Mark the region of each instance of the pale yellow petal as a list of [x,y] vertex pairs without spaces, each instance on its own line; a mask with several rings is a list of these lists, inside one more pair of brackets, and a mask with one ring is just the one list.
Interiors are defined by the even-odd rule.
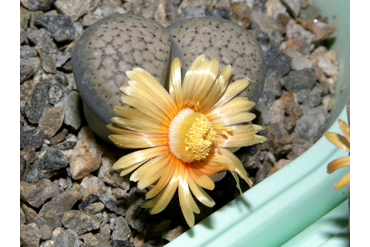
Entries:
[[146,195],[146,199],[148,199],[152,198],[156,196],[169,184],[174,182],[173,177],[175,176],[176,168],[177,166],[181,165],[179,160],[172,155],[169,155],[170,157],[169,165],[164,167],[163,170],[163,174],[157,183]]
[[183,87],[184,107],[193,108],[198,102],[202,102],[204,97],[209,91],[216,79],[219,73],[219,65],[218,61],[214,59],[210,61],[206,59],[204,55],[202,55],[196,58],[186,73],[184,80]]
[[209,119],[213,125],[224,126],[228,126],[243,123],[247,123],[252,121],[256,117],[255,114],[248,112],[239,112],[238,114],[230,115],[229,115],[226,117],[220,117]]
[[161,128],[165,127],[167,128],[163,123],[163,122],[156,118],[153,118],[147,115],[146,115],[134,108],[129,107],[125,106],[115,106],[113,110],[114,110],[115,114],[116,114],[122,118],[130,120],[140,122],[138,121],[147,122],[156,126],[156,128]]
[[143,162],[137,163],[135,163],[135,164],[128,167],[123,168],[120,173],[120,176],[123,177],[129,174],[138,168],[143,164],[146,162],[144,160]]
[[160,110],[156,104],[148,104],[147,100],[143,98],[139,98],[131,96],[124,96],[126,97],[122,97],[122,102],[136,109],[151,118],[155,119],[164,123],[164,124],[168,126],[170,124],[170,120],[166,114],[161,110]]
[[326,132],[325,135],[328,140],[332,143],[339,148],[344,150],[348,152],[350,152],[350,145],[347,139],[343,136],[339,134],[331,132]]
[[246,79],[241,79],[243,80],[238,80],[230,84],[229,85],[226,90],[222,97],[219,100],[214,106],[212,109],[223,105],[230,101],[230,100],[234,98],[248,87],[249,83],[250,82]]
[[151,211],[152,214],[156,214],[164,210],[173,197],[178,187],[179,180],[177,178],[173,178],[161,192],[157,197],[159,197],[158,201],[156,201],[156,203]]
[[126,130],[113,125],[111,125],[107,128],[119,134],[108,135],[108,138],[117,146],[121,148],[130,148],[134,149],[161,146],[167,145],[168,141],[168,138],[166,134],[162,134],[150,133],[146,134],[141,132],[135,132],[130,130]]
[[189,169],[190,176],[191,176],[195,183],[202,187],[207,189],[209,190],[213,190],[215,186],[215,185],[211,178],[208,177],[207,172],[206,174],[202,173],[201,169],[197,170],[193,169]]
[[181,209],[185,219],[188,225],[191,227],[194,225],[195,220],[193,212],[191,199],[192,196],[189,189],[188,182],[188,174],[186,170],[185,171],[184,166],[180,167],[179,166],[178,176],[179,180],[178,189],[178,195]]
[[117,161],[113,164],[113,169],[117,170],[118,169],[122,169],[130,167],[136,164],[141,163],[145,161],[160,155],[167,154],[168,154],[169,151],[167,146],[162,146],[158,147],[155,147],[141,150],[133,152],[122,157]]
[[221,106],[216,108],[210,112],[206,113],[206,117],[210,120],[216,119],[222,117],[224,118],[244,112],[248,111],[253,107],[254,107],[255,103],[251,101],[244,97],[238,97],[233,99],[229,102]]
[[247,125],[230,126],[233,130],[227,135],[218,134],[216,137],[216,142],[218,146],[231,148],[232,147],[240,147],[249,146],[260,143],[262,143],[267,140],[266,139],[265,137],[258,135],[254,134],[261,130],[262,126],[261,126],[249,124]]
[[[168,135],[168,127],[154,123],[153,121],[147,120],[148,121],[143,120],[138,117],[136,118],[128,119],[120,117],[113,117],[111,120],[114,124],[120,127],[134,131],[149,133],[153,133],[160,134],[162,133]],[[106,126],[109,128],[111,127]]]
[[242,178],[247,182],[250,187],[252,187],[252,182],[248,176],[246,171],[243,166],[243,165],[239,159],[232,153],[228,150],[224,148],[219,148],[218,151],[220,154],[220,158],[223,159],[226,164],[227,164],[229,172],[230,171],[234,171]]
[[339,158],[329,163],[328,168],[327,166],[327,171],[329,174],[332,173],[337,170],[343,167],[351,165],[350,164],[350,156],[346,156],[346,157]]
[[[350,126],[345,122],[341,120],[339,120],[339,125],[348,142],[349,145],[350,143]],[[349,149],[349,146],[348,147]]]
[[205,113],[211,109],[214,109],[216,102],[218,102],[222,96],[225,92],[227,88],[234,71],[232,67],[228,65],[223,68],[223,69],[221,73],[217,79],[216,79],[207,95],[205,96],[204,100],[200,102],[199,108],[201,112]]
[[127,71],[126,73],[129,79],[133,81],[134,81],[140,85],[139,89],[141,90],[145,90],[153,95],[158,102],[156,103],[160,103],[162,106],[167,107],[167,110],[170,111],[176,107],[175,103],[173,99],[167,91],[151,74],[144,70],[140,68],[135,68],[131,71]]
[[160,179],[160,178],[163,174],[164,170],[163,169],[167,164],[168,166],[168,160],[169,162],[168,156],[162,155],[164,156],[159,156],[152,159],[147,162],[138,169],[131,175],[130,180],[133,181],[139,181],[137,186],[141,189],[143,189],[151,185],[155,182]]
[[192,178],[189,178],[188,183],[189,181],[189,186],[191,190],[194,195],[200,202],[209,207],[213,207],[215,204],[214,200],[196,183],[194,181]]
[[173,61],[171,65],[171,67],[169,79],[169,91],[170,95],[174,98],[175,103],[177,106],[178,111],[181,109],[183,100],[181,86],[182,88],[181,81],[181,71],[182,61],[178,58],[176,57]]
[[338,190],[339,189],[341,189],[346,186],[350,184],[350,172],[348,172],[335,186],[334,188]]

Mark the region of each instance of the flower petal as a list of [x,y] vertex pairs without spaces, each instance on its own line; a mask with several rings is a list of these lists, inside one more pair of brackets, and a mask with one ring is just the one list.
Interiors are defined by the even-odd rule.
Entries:
[[137,109],[137,110],[150,117],[162,122],[166,125],[170,125],[170,120],[166,114],[161,110],[160,110],[156,104],[148,104],[148,101],[144,98],[139,98],[131,96],[124,96],[126,97],[122,97],[122,102],[132,107]]
[[192,196],[189,189],[188,182],[188,173],[184,168],[186,167],[182,166],[181,165],[178,172],[179,178],[178,191],[178,195],[181,209],[185,219],[187,223],[190,227],[194,226],[195,219],[194,217],[192,205]]
[[331,132],[326,132],[325,135],[328,140],[332,143],[339,148],[344,150],[348,152],[350,152],[350,144],[347,139],[343,136],[339,134]]
[[197,57],[191,65],[185,75],[183,86],[183,95],[184,103],[183,107],[193,108],[197,103],[203,101],[203,97],[207,94],[209,90],[212,86],[216,79],[219,73],[219,65],[218,61],[214,59],[210,61],[206,59],[204,54]]
[[143,69],[139,68],[135,68],[131,71],[127,71],[126,73],[129,79],[133,81],[134,81],[140,85],[139,89],[141,90],[145,90],[150,93],[154,95],[156,100],[159,100],[156,102],[160,104],[164,107],[167,107],[167,110],[170,111],[176,107],[175,103],[173,99],[163,86],[149,73]]
[[163,175],[163,168],[167,165],[169,160],[168,156],[164,155],[160,156],[158,156],[150,160],[144,164],[139,168],[131,175],[130,180],[135,182],[138,181],[138,186],[141,190],[151,185],[161,178],[160,177]]
[[203,113],[207,113],[210,109],[214,109],[214,105],[218,102],[225,92],[225,91],[228,87],[231,78],[233,74],[234,69],[229,65],[228,65],[223,68],[223,69],[220,75],[219,76],[215,81],[212,86],[212,87],[204,99],[200,103],[199,108]]
[[153,118],[149,116],[144,114],[138,110],[134,108],[130,107],[122,106],[115,106],[113,110],[119,116],[124,119],[135,121],[149,122],[149,123],[154,125],[160,128],[166,128],[162,121],[158,120],[157,118]]
[[329,163],[329,164],[327,168],[327,172],[330,174],[339,169],[343,167],[351,165],[350,164],[350,156],[346,156],[346,157],[339,158]]
[[254,107],[255,103],[251,101],[244,97],[238,97],[233,99],[229,102],[219,107],[218,107],[211,111],[205,114],[206,116],[210,121],[214,119],[221,118],[219,117],[225,118],[244,112],[248,111],[253,107]]
[[172,179],[174,178],[177,167],[181,165],[181,161],[176,158],[171,154],[170,153],[170,158],[169,165],[164,167],[163,170],[164,168],[163,174],[157,183],[150,191],[146,193],[146,199],[149,199],[154,197],[158,195],[167,185],[176,182]]
[[171,67],[169,79],[169,90],[170,96],[171,94],[174,99],[175,103],[177,105],[177,109],[179,112],[182,106],[183,99],[181,87],[181,71],[182,61],[178,58],[176,57],[173,61],[171,65]]
[[[111,120],[114,124],[122,128],[123,128],[134,131],[149,133],[164,134],[168,135],[168,128],[162,125],[157,124],[149,120],[146,121],[139,118],[126,119],[121,117],[113,117]],[[109,129],[111,125],[107,125],[108,129]]]
[[350,172],[349,172],[335,185],[334,189],[335,187],[336,190],[341,189],[346,186],[350,184]]
[[248,112],[239,112],[238,114],[230,115],[226,117],[221,117],[210,119],[209,119],[212,123],[214,125],[228,126],[242,123],[246,123],[250,122],[256,117],[255,114]]
[[135,165],[146,161],[157,156],[162,155],[168,153],[168,147],[166,146],[162,146],[158,147],[155,147],[141,150],[133,152],[122,157],[117,161],[113,164],[113,169],[117,170],[118,169],[125,169]]
[[238,80],[230,84],[227,88],[225,92],[222,97],[221,97],[217,103],[216,102],[212,108],[213,109],[219,107],[225,104],[235,97],[248,87],[249,83],[250,82],[246,79],[241,79],[243,80]]
[[173,197],[178,187],[179,180],[176,178],[172,178],[170,182],[165,187],[157,197],[159,197],[158,202],[157,200],[152,210],[151,211],[152,214],[156,214],[164,210]]
[[232,129],[231,133],[227,135],[218,134],[216,137],[216,142],[218,146],[231,148],[232,147],[240,147],[249,146],[260,143],[261,143],[267,140],[264,136],[254,134],[261,130],[262,127],[257,125],[249,124],[247,125],[230,126]]
[[[348,142],[348,144],[350,144],[350,127],[347,123],[342,120],[339,120],[339,125]],[[348,147],[349,148],[351,146],[348,146]]]
[[117,146],[121,148],[134,148],[132,149],[143,148],[162,146],[167,145],[168,139],[166,134],[160,134],[150,133],[146,134],[141,132],[135,132],[130,130],[126,130],[113,125],[111,125],[107,128],[113,131],[118,134],[109,135],[108,138]]
[[[232,172],[233,171],[234,171],[242,178],[247,182],[250,187],[252,187],[252,182],[248,176],[246,171],[243,166],[243,165],[239,159],[232,153],[228,150],[224,148],[219,148],[218,151],[220,154],[220,156],[228,166],[228,170]],[[237,184],[238,186],[238,181],[236,178]]]
[[203,190],[201,186],[194,182],[194,180],[190,177],[188,180],[190,189],[194,195],[200,202],[209,207],[213,207],[215,204],[214,200]]

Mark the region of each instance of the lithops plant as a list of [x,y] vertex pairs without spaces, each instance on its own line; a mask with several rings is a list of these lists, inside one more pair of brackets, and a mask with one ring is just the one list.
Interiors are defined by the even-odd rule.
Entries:
[[120,87],[127,85],[128,79],[125,73],[135,67],[139,67],[149,72],[163,85],[165,84],[169,64],[175,57],[179,57],[183,62],[183,76],[193,60],[201,54],[205,54],[208,59],[218,59],[221,70],[227,65],[231,65],[235,69],[233,81],[241,79],[248,79],[250,84],[246,90],[239,95],[246,96],[252,101],[256,102],[262,92],[265,74],[265,64],[262,50],[254,37],[246,30],[234,23],[217,18],[211,17],[188,19],[177,24],[168,30],[155,21],[136,15],[114,15],[103,19],[86,29],[77,44],[73,56],[73,70],[77,86],[83,102],[85,116],[89,125],[96,134],[105,140],[110,133],[106,127],[114,116],[113,107],[117,105],[122,105]]
[[169,33],[163,26],[156,22],[137,15],[112,15],[97,22],[85,30],[78,42],[74,51],[73,58],[73,72],[78,89],[83,102],[85,116],[89,125],[97,135],[106,140],[109,132],[106,126],[114,115],[113,108],[116,105],[121,105],[121,93],[119,88],[127,84],[128,79],[125,72],[135,67],[140,67],[148,71],[159,81],[164,83],[170,58],[170,37]]
[[208,59],[215,59],[219,61],[221,70],[225,65],[231,65],[234,69],[234,76],[233,81],[241,79],[248,79],[250,83],[247,89],[239,96],[246,96],[252,101],[257,102],[262,92],[263,88],[266,68],[265,67],[264,54],[257,40],[245,29],[234,23],[220,18],[212,17],[204,17],[184,20],[184,21],[173,26],[170,31],[171,32],[172,44],[171,54],[172,60],[178,56],[183,62],[182,74],[184,75],[192,61],[198,56],[202,54],[206,55]]

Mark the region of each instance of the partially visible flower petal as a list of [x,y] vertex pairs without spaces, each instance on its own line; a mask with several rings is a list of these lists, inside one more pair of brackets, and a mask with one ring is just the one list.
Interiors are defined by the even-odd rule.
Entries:
[[144,164],[139,168],[131,175],[130,180],[135,182],[139,181],[138,184],[138,188],[143,189],[159,180],[163,173],[163,169],[168,163],[170,159],[168,156],[164,155],[160,156],[158,156],[150,160]]
[[339,120],[339,125],[348,142],[348,147],[351,147],[349,146],[350,144],[350,127],[347,123],[342,120]]
[[113,143],[119,147],[124,148],[131,148],[135,149],[140,148],[144,148],[167,145],[168,139],[166,134],[149,133],[147,134],[140,132],[134,132],[130,130],[126,130],[112,125],[107,128],[113,131],[118,134],[110,135],[109,138]]
[[154,128],[161,128],[168,129],[168,127],[162,124],[164,123],[162,122],[156,118],[153,118],[141,112],[136,109],[130,107],[122,106],[115,106],[114,109],[113,109],[116,114],[122,118],[120,119],[125,119],[132,120],[137,122],[139,121],[146,122],[150,122],[150,124],[157,126]]
[[343,167],[351,165],[350,164],[350,156],[346,156],[346,157],[339,158],[329,163],[329,164],[327,168],[327,172],[330,174],[339,169]]
[[240,113],[232,115],[230,115],[227,117],[221,117],[210,119],[209,119],[212,123],[213,125],[228,126],[237,124],[250,122],[256,117],[255,114],[248,112],[240,112]]
[[183,166],[182,165],[178,172],[179,174],[178,181],[179,179],[178,189],[178,193],[180,205],[181,210],[188,225],[191,227],[194,225],[195,219],[193,212],[192,203],[193,199],[189,189],[188,182],[188,172],[184,170],[188,170]]
[[[119,117],[114,117],[110,120],[116,125],[116,129],[112,129],[110,130],[114,131],[119,128],[117,126],[130,130],[135,131],[149,133],[164,134],[168,135],[168,128],[162,125],[159,125],[151,121],[147,121],[137,118],[127,119]],[[112,128],[112,125],[108,125],[108,129]]]
[[227,88],[225,92],[221,98],[216,102],[212,108],[213,109],[221,106],[225,104],[235,97],[248,87],[249,83],[250,82],[246,79],[241,79],[243,80],[238,80],[230,84]]
[[239,114],[239,113],[248,111],[256,104],[253,102],[248,100],[247,98],[243,97],[238,97],[233,99],[227,103],[217,108],[206,114],[205,114],[208,119],[211,120],[216,119],[222,117],[226,117],[226,118],[233,115]]
[[169,79],[169,93],[171,94],[174,99],[178,111],[180,111],[180,110],[182,106],[183,98],[181,88],[182,87],[181,82],[181,69],[182,63],[180,59],[176,57],[173,61],[171,65],[171,67]]
[[167,108],[167,111],[171,111],[175,107],[176,107],[175,103],[173,99],[163,86],[149,73],[143,69],[139,68],[135,68],[131,71],[127,71],[126,74],[131,81],[129,81],[129,85],[134,88],[138,87],[136,84],[140,85],[138,89],[140,91],[144,90],[152,94],[157,102],[163,106],[161,107]]
[[194,195],[200,202],[209,207],[213,207],[215,204],[214,200],[202,189],[203,188],[196,183],[195,183],[191,176],[190,177],[188,180],[190,189]]
[[339,134],[331,132],[326,132],[325,135],[328,140],[332,143],[339,148],[344,150],[348,152],[350,152],[350,144],[347,139],[343,136]]
[[198,102],[202,102],[204,97],[206,96],[216,79],[219,73],[219,65],[218,61],[214,59],[210,61],[206,59],[205,55],[196,58],[192,64],[189,68],[185,75],[183,85],[183,107],[193,108]]
[[337,190],[342,188],[350,184],[350,172],[348,172],[335,186],[334,188],[337,189]]
[[218,146],[223,147],[238,147],[249,146],[260,143],[266,141],[266,137],[254,134],[264,129],[261,126],[257,125],[240,125],[238,126],[231,126],[232,130],[231,133],[225,136],[220,134],[216,136],[216,140],[218,144]]
[[171,159],[170,158],[169,164],[171,164],[172,165],[165,166],[163,173],[161,177],[157,183],[150,191],[146,193],[146,199],[149,199],[154,197],[158,195],[166,186],[167,185],[174,183],[176,183],[176,187],[178,182],[177,182],[173,179],[176,172],[177,167],[179,166],[181,161],[177,160],[174,156],[169,154]]
[[113,169],[117,170],[118,169],[125,169],[135,165],[146,161],[152,158],[168,153],[168,147],[166,146],[159,146],[161,147],[156,147],[140,150],[126,155],[122,157],[117,161],[113,164]]
[[201,112],[206,113],[210,110],[215,108],[214,107],[215,103],[219,101],[219,100],[225,92],[228,86],[234,70],[230,65],[226,65],[223,69],[220,75],[216,79],[207,95],[205,96],[204,100],[200,102],[199,109]]
[[122,102],[136,109],[146,115],[159,121],[168,126],[170,124],[170,120],[163,111],[156,106],[156,104],[148,104],[148,102],[145,98],[141,98],[130,96],[124,96],[126,97],[122,97]]

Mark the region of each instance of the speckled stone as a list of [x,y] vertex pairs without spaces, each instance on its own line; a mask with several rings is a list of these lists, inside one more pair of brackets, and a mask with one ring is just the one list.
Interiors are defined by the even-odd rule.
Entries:
[[251,100],[256,102],[262,92],[265,74],[265,64],[264,55],[260,46],[256,39],[247,31],[238,25],[229,21],[214,17],[206,17],[204,18],[188,19],[174,25],[170,30],[172,39],[172,58],[179,57],[182,61],[182,75],[183,77],[194,59],[201,54],[205,54],[208,59],[217,59],[220,63],[221,71],[225,65],[231,65],[234,69],[234,73],[233,80],[245,79],[249,78],[250,84],[246,90],[239,95],[246,96]]
[[32,184],[24,182],[20,182],[20,195],[21,199],[25,201],[31,205],[32,206],[38,208],[43,205],[45,201],[53,197],[58,194],[59,190],[59,186],[55,183],[53,183],[48,179],[43,179],[38,182],[33,184]]
[[55,55],[58,51],[58,49],[57,47],[53,41],[53,39],[50,34],[49,32],[42,28],[38,30],[33,30],[27,33],[27,38],[32,41],[32,43],[36,44],[36,47],[38,47],[42,49],[45,52],[49,54],[55,53]]
[[84,233],[92,231],[90,230],[95,230],[99,228],[100,222],[95,216],[89,213],[81,211],[75,210],[71,210],[64,213],[62,220],[63,225],[65,228],[72,229],[79,235],[83,234]]
[[43,27],[48,31],[49,31],[54,39],[58,42],[69,41],[74,39],[74,31],[73,24],[71,18],[71,17],[65,15],[49,16],[45,16],[47,15],[39,17],[35,20],[35,25],[37,25]]
[[61,126],[62,126],[65,112],[62,108],[56,107],[50,107],[52,108],[48,108],[44,109],[43,113],[39,120],[39,127],[44,131],[46,138],[50,138],[54,136],[58,131]]
[[55,6],[58,10],[66,15],[70,16],[72,19],[72,21],[76,21],[82,16],[91,11],[92,11],[100,4],[100,0],[87,0],[83,1],[77,0],[57,0],[54,4],[55,4]]
[[27,105],[25,109],[25,113],[27,118],[29,122],[34,123],[38,123],[39,120],[44,110],[44,108],[49,107],[49,97],[48,93],[50,85],[50,81],[46,79],[36,85],[29,103]]
[[46,11],[50,9],[55,1],[56,0],[21,0],[21,4],[27,8],[28,9],[32,11],[41,10]]
[[29,224],[20,226],[20,239],[23,246],[30,247],[37,247],[39,246],[39,242],[41,237],[41,233],[39,228],[35,223],[31,223]]
[[90,127],[101,137],[106,140],[109,133],[105,126],[111,122],[111,118],[115,115],[112,108],[116,105],[122,105],[121,99],[122,94],[119,88],[127,83],[128,79],[125,72],[135,67],[139,66],[151,73],[158,81],[164,84],[167,73],[167,67],[169,63],[170,51],[170,36],[166,29],[158,23],[140,16],[134,15],[114,15],[103,19],[86,29],[76,46],[73,57],[73,69],[76,82],[80,95],[84,103],[84,109],[85,115]]

